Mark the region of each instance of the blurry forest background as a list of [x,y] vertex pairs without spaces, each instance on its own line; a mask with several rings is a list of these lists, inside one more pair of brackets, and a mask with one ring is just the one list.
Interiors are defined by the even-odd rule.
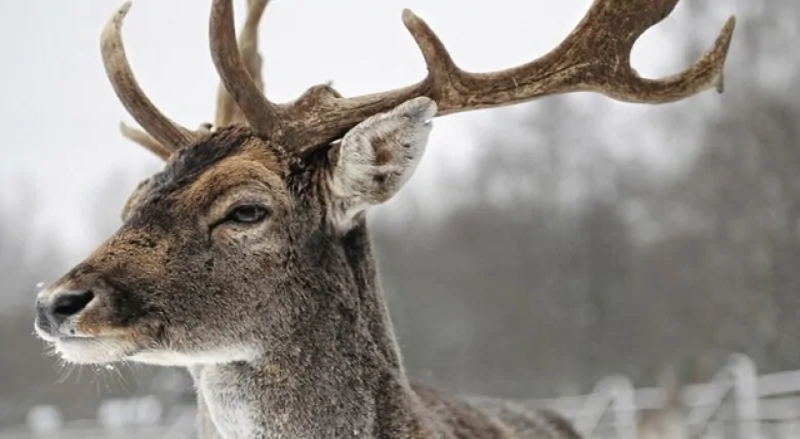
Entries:
[[[652,385],[663,366],[676,367],[684,381],[703,380],[734,351],[748,353],[764,372],[800,368],[800,187],[800,47],[797,43],[800,3],[793,0],[741,3],[724,96],[711,93],[676,104],[627,108],[652,114],[652,124],[645,127],[610,122],[603,115],[623,107],[603,97],[587,95],[548,98],[510,110],[490,113],[473,133],[481,139],[471,172],[446,172],[437,183],[443,209],[433,215],[410,195],[375,211],[371,218],[390,306],[409,370],[414,376],[459,392],[525,397],[543,397],[588,390],[604,375],[622,373],[639,385]],[[4,305],[0,310],[0,424],[24,422],[26,409],[36,403],[55,403],[64,408],[68,417],[91,416],[102,397],[164,391],[166,381],[149,367],[124,367],[114,371],[62,368],[32,335],[32,303],[38,281],[49,281],[75,262],[54,236],[42,236],[26,219],[36,216],[38,196],[21,181],[15,190],[4,190],[0,213],[0,275]],[[127,169],[120,169],[98,186],[94,205],[86,208],[86,225],[97,243],[114,231],[125,195],[138,183]],[[716,31],[724,16],[709,2],[694,1],[677,45],[688,49],[683,55],[686,66],[700,55]],[[636,150],[637,144],[661,151],[658,160],[618,152]]]

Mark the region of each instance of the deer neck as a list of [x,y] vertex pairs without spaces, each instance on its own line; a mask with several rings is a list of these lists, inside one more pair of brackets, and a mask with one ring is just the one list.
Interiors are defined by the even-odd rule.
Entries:
[[198,389],[206,403],[216,426],[228,437],[374,437],[414,437],[421,428],[408,380],[403,369],[391,322],[380,286],[364,220],[343,238],[347,263],[357,291],[319,291],[330,296],[318,310],[313,324],[304,328],[291,343],[292,348],[284,352],[264,354],[252,362],[207,366],[200,371],[193,371]]

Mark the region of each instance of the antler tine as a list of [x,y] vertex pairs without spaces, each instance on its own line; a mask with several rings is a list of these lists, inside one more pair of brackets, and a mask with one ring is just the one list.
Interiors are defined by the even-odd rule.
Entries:
[[[238,47],[248,73],[259,91],[263,96],[264,88],[261,70],[262,66],[262,60],[258,50],[258,27],[269,0],[248,0],[248,14],[244,25],[240,33]],[[217,113],[215,119],[215,126],[223,126],[238,122],[245,122],[244,116],[226,89],[224,83],[219,83],[217,99]]]
[[[120,122],[119,127],[120,131],[123,136],[145,148],[156,155],[160,158],[167,161],[174,151],[173,151],[165,147],[150,135],[143,131],[129,126],[123,122]],[[193,132],[197,137],[207,134],[211,132],[212,125],[204,122],[198,129]]]
[[[231,0],[213,0],[209,29],[211,55],[216,69],[225,88],[239,107],[245,119],[256,131],[266,136],[278,136],[282,131],[282,125],[279,115],[280,107],[268,101],[261,92],[261,88],[253,79],[240,51],[236,40]],[[256,26],[265,5],[258,11],[258,1],[253,1],[250,6],[250,17],[255,19],[253,23],[250,19],[253,38],[255,35]],[[249,40],[248,36],[243,31],[243,40]]]
[[629,0],[597,0],[577,27],[556,49],[530,63],[503,71],[491,73],[472,73],[459,69],[452,61],[446,48],[426,23],[408,10],[404,11],[403,20],[423,53],[429,72],[428,81],[439,106],[441,115],[470,110],[514,104],[545,95],[581,91],[595,91],[621,101],[640,103],[663,103],[677,101],[718,85],[736,20],[732,16],[721,31],[712,49],[688,69],[671,77],[653,80],[641,78],[630,65],[630,53],[635,42],[645,31],[665,18],[673,9],[678,0],[639,0],[640,5],[635,5]]
[[123,122],[120,122],[119,128],[123,136],[145,148],[156,155],[163,160],[167,160],[173,151],[166,148],[153,137],[143,131],[129,126]]
[[[127,59],[121,35],[121,28],[124,18],[131,6],[132,1],[128,0],[120,7],[109,21],[102,32],[101,42],[102,56],[106,72],[117,96],[131,115],[161,147],[156,149],[176,150],[192,142],[194,138],[191,132],[179,126],[163,115],[151,102],[140,88],[132,72]],[[142,137],[137,135],[134,140],[151,150],[154,144],[148,140],[146,144],[141,141]]]
[[630,65],[630,53],[634,43],[646,30],[663,20],[672,11],[678,0],[595,0],[587,14],[562,43],[545,55],[527,64],[494,73],[471,73],[457,67],[442,42],[425,22],[408,10],[403,11],[403,21],[419,46],[427,65],[428,75],[423,81],[405,88],[353,98],[339,98],[330,93],[308,93],[284,109],[287,131],[303,130],[302,140],[295,148],[313,148],[336,139],[354,125],[372,115],[392,108],[406,100],[420,96],[430,97],[437,102],[440,115],[515,104],[554,94],[582,91],[598,92],[617,100],[640,103],[661,103],[672,102],[691,96],[714,86],[722,92],[722,72],[735,24],[735,18],[731,16],[722,29],[713,47],[688,69],[676,75],[659,79],[642,79]]

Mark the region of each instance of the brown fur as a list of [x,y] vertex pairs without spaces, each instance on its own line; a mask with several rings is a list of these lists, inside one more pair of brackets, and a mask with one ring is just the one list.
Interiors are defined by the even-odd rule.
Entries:
[[[478,407],[419,383],[410,382],[405,373],[380,284],[363,211],[344,230],[328,216],[339,202],[331,191],[332,174],[347,171],[332,169],[339,154],[320,153],[295,163],[244,127],[228,127],[210,135],[174,156],[163,170],[139,186],[126,204],[122,227],[93,253],[48,290],[93,290],[96,299],[75,317],[79,332],[116,342],[99,357],[80,357],[78,361],[99,362],[127,359],[187,366],[198,388],[199,428],[202,437],[317,438],[516,438],[569,439],[578,437],[565,420],[552,414],[501,407]],[[373,156],[376,172],[389,162],[399,164],[381,181],[368,180],[359,190],[395,194],[404,181],[393,174],[408,169],[407,145],[388,139]],[[268,203],[271,213],[263,224],[244,226],[219,223],[231,207],[244,200]],[[342,157],[366,157],[348,149]]]

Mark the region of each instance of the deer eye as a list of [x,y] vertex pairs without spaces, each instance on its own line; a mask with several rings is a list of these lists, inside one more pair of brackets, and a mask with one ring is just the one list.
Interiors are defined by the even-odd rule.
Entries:
[[260,205],[243,205],[233,208],[227,215],[222,222],[248,225],[258,223],[262,221],[269,215],[270,211],[268,207]]

